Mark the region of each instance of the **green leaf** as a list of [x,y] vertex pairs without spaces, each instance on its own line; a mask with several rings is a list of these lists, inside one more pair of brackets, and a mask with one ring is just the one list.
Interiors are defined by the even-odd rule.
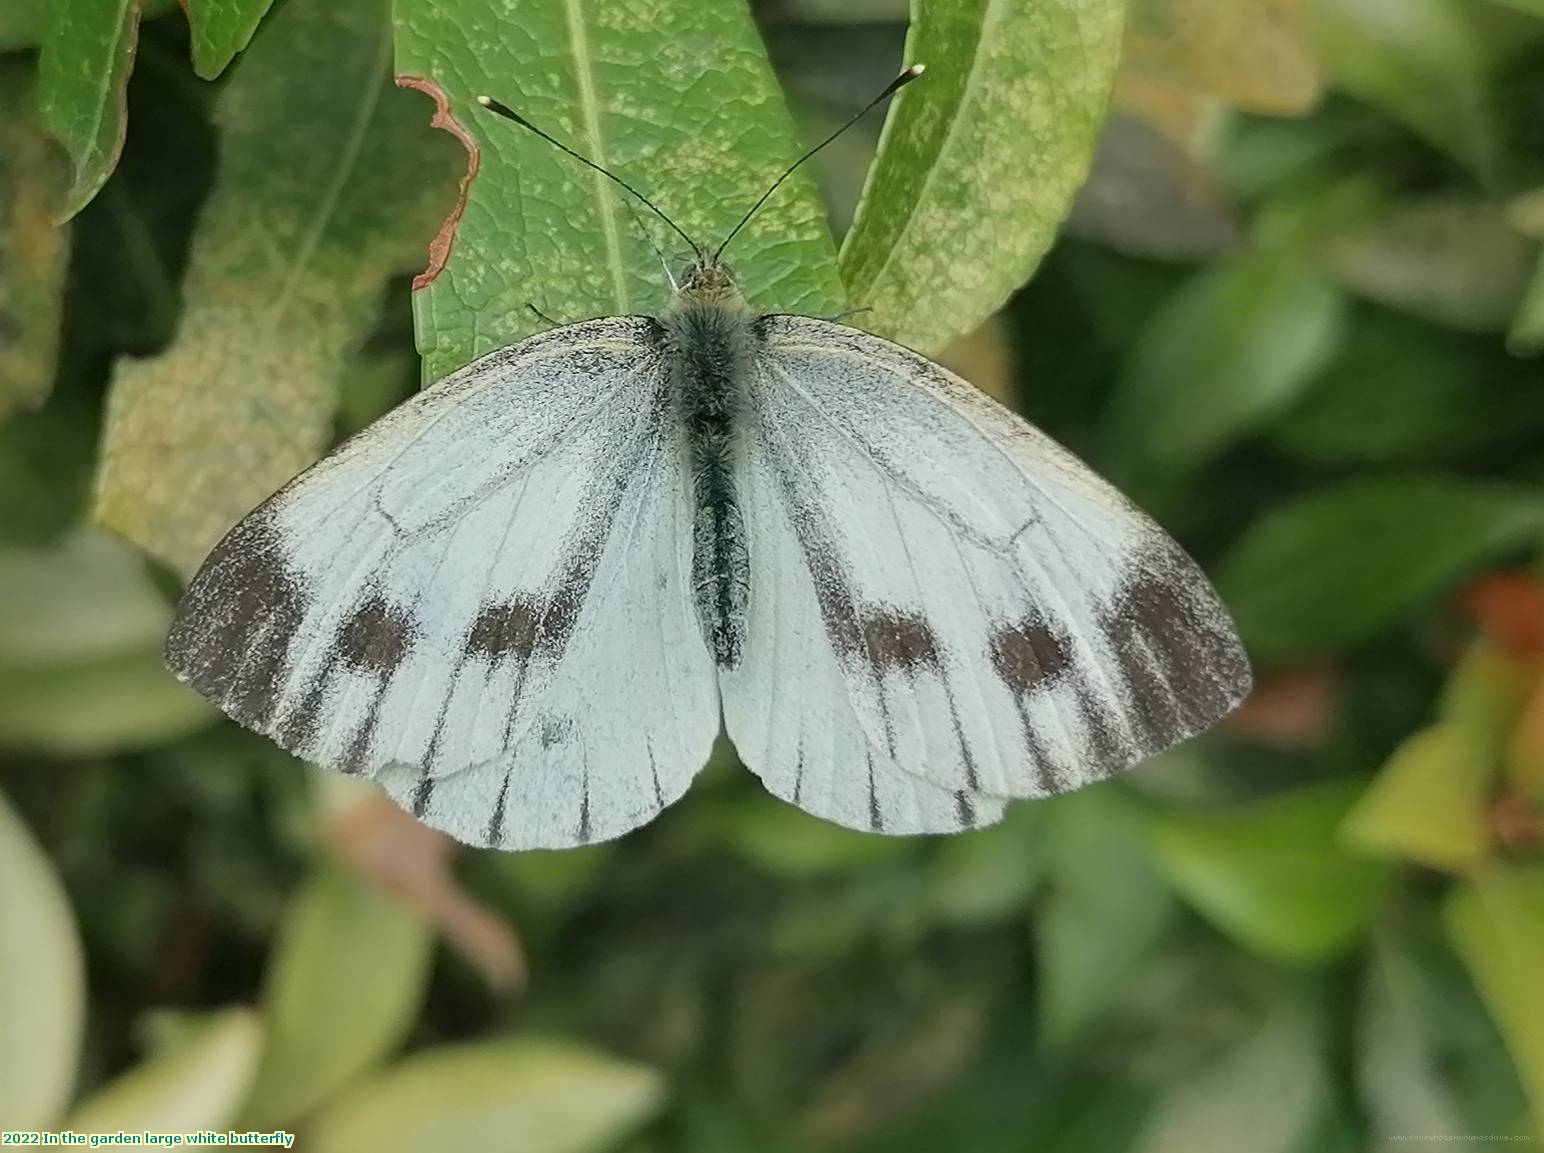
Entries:
[[46,20],[47,0],[12,0],[4,8],[0,8],[0,52],[34,46],[42,37]]
[[172,614],[134,551],[108,535],[87,532],[49,549],[0,548],[0,746],[39,749],[61,755],[80,755],[151,746],[188,734],[213,721],[217,714],[199,696],[179,684],[163,666],[161,652]]
[[1535,187],[1514,196],[1507,203],[1505,211],[1508,223],[1520,233],[1538,240],[1544,240],[1544,187]]
[[1242,806],[1194,813],[1175,812],[1160,819],[1155,835],[1156,861],[1174,888],[1226,934],[1268,957],[1291,964],[1323,964],[1344,953],[1362,934],[1385,889],[1388,871],[1379,865],[1347,856],[1335,845],[1335,832],[1359,790],[1358,782],[1339,782],[1287,792]]
[[244,51],[273,0],[187,0],[185,5],[192,34],[192,50],[195,73],[206,79],[212,79],[220,75],[239,52]]
[[1510,228],[1499,206],[1459,194],[1446,194],[1389,205],[1374,218],[1328,236],[1321,247],[1320,262],[1340,284],[1371,299],[1443,326],[1480,333],[1506,332],[1529,283],[1539,245]]
[[1171,296],[1140,337],[1117,382],[1106,426],[1106,457],[1116,477],[1170,474],[1195,468],[1293,402],[1321,370],[1343,336],[1343,298],[1296,255],[1272,245],[1202,271]]
[[1358,1088],[1377,1133],[1417,1135],[1463,1153],[1479,1153],[1487,1144],[1470,1135],[1497,1134],[1512,1121],[1524,1101],[1506,1053],[1458,962],[1420,927],[1402,924],[1397,932],[1385,930],[1375,935],[1356,1023]]
[[1296,1153],[1330,1102],[1331,1086],[1321,1019],[1309,1006],[1294,998],[1285,999],[1254,1035],[1178,1081],[1156,1105],[1139,1140],[1130,1147],[1138,1153],[1190,1153],[1216,1149],[1247,1150],[1251,1153]]
[[1511,654],[1489,642],[1477,641],[1464,653],[1443,691],[1438,706],[1438,714],[1443,723],[1462,732],[1475,759],[1499,769],[1529,699],[1539,688],[1538,670],[1530,659]]
[[262,1027],[258,1015],[248,1008],[234,1008],[207,1015],[191,1036],[185,1037],[167,1053],[158,1054],[123,1074],[90,1097],[71,1114],[66,1128],[82,1133],[193,1132],[208,1129],[223,1131],[235,1118],[252,1085],[262,1046]]
[[426,990],[433,935],[421,917],[393,899],[363,885],[338,866],[327,863],[296,894],[280,928],[266,974],[263,1006],[267,1037],[256,1085],[242,1115],[245,1123],[258,1128],[289,1124],[308,1114],[400,1046],[417,1017]]
[[[474,96],[492,95],[640,189],[700,244],[716,244],[802,149],[747,10],[741,0],[671,0],[643,7],[533,0],[396,0],[397,72],[439,85],[460,123],[478,142],[480,158],[445,271],[414,295],[417,336],[427,381],[546,326],[527,307],[536,306],[559,324],[602,315],[658,312],[668,299],[666,278],[648,238],[653,236],[677,271],[688,255],[680,238],[618,189],[529,133],[476,108]],[[844,306],[831,239],[809,170],[788,181],[725,253],[744,294],[760,310],[832,314]]]
[[154,359],[119,362],[109,403],[96,518],[186,575],[234,522],[320,454],[329,440],[341,378],[377,311],[387,278],[424,262],[427,242],[450,202],[459,153],[448,137],[428,129],[423,98],[392,89],[389,76],[391,39],[386,0],[287,4],[263,28],[219,98],[216,113],[223,132],[217,183],[204,207],[182,290],[189,304],[172,348]]
[[1251,651],[1267,659],[1346,648],[1365,640],[1429,600],[1476,567],[1535,542],[1544,528],[1544,496],[1533,491],[1451,477],[1431,475],[1349,481],[1279,505],[1254,524],[1221,562],[1217,573],[1218,585]]
[[1498,865],[1453,890],[1444,908],[1444,922],[1450,941],[1467,966],[1508,1046],[1532,1102],[1536,1132],[1544,1140],[1544,984],[1538,980],[1538,961],[1544,954],[1544,865]]
[[850,830],[812,816],[765,793],[749,793],[719,814],[722,834],[734,853],[763,872],[787,881],[800,881],[861,869],[910,855],[916,850],[914,841]]
[[106,535],[90,531],[78,534],[55,549],[0,549],[0,665],[30,669],[41,666],[104,660],[162,642],[172,619],[170,610],[149,579],[142,561],[128,547]]
[[50,0],[48,21],[39,59],[39,101],[44,124],[64,146],[74,165],[74,176],[60,212],[63,219],[71,218],[93,199],[117,165],[126,133],[126,86],[134,65],[142,0]]
[[842,247],[841,274],[854,301],[873,310],[863,315],[863,326],[925,352],[937,350],[953,337],[974,329],[1028,279],[1055,236],[1089,167],[1119,56],[1124,4],[1114,0],[916,0],[905,57],[928,65],[928,74],[895,98],[854,224]]
[[72,1095],[85,1025],[85,971],[81,944],[69,901],[49,859],[0,792],[0,1022],[0,1127],[7,1129],[46,1128],[56,1122]]
[[1341,837],[1348,848],[1373,855],[1404,857],[1436,869],[1461,872],[1476,868],[1490,851],[1490,831],[1485,808],[1497,765],[1487,760],[1461,727],[1441,724],[1415,733],[1397,748],[1341,827]]
[[1088,178],[1079,192],[1067,221],[1068,233],[1099,242],[1126,254],[1164,260],[1193,260],[1214,255],[1232,246],[1238,235],[1231,208],[1207,170],[1195,158],[1137,115],[1114,113],[1101,134]]
[[1302,35],[1298,0],[1135,0],[1126,41],[1125,68],[1135,75],[1213,95],[1228,104],[1245,110],[1280,116],[1301,115],[1311,110],[1319,98],[1319,77]]
[[55,756],[76,757],[153,748],[167,741],[185,737],[217,721],[218,713],[202,698],[176,681],[165,668],[160,652],[162,637],[153,648],[82,664],[23,670],[0,666],[0,747],[41,751]]
[[37,411],[17,413],[0,426],[0,542],[37,546],[55,543],[78,526],[88,502],[95,465],[98,395],[78,365],[62,373],[47,403]]
[[[51,7],[55,7],[50,0],[7,0],[6,6],[0,7],[0,51],[34,47],[43,40],[47,32],[48,14]],[[142,19],[153,19],[176,9],[179,0],[144,0]]]
[[932,920],[948,924],[981,925],[1010,917],[1024,910],[1044,879],[1050,863],[1050,847],[1045,836],[1050,819],[1050,806],[1022,804],[1010,806],[1001,823],[942,840],[929,860],[919,902]]
[[1341,828],[1342,839],[1350,846],[1372,854],[1402,856],[1434,868],[1463,873],[1480,867],[1493,849],[1493,824],[1489,810],[1508,747],[1529,696],[1537,686],[1537,673],[1529,664],[1482,642],[1471,645],[1444,689],[1438,711],[1439,723],[1410,737],[1395,752]]
[[664,1081],[655,1070],[564,1042],[520,1038],[423,1050],[361,1085],[328,1108],[307,1131],[307,1148],[314,1153],[354,1153],[365,1148],[377,1153],[432,1153],[452,1149],[474,1149],[489,1153],[602,1153],[658,1112],[664,1096]]
[[36,408],[46,399],[53,384],[59,342],[65,277],[68,260],[68,233],[53,223],[53,203],[59,190],[52,150],[36,119],[30,69],[13,58],[0,61],[0,199],[0,423],[18,409]]
[[1448,333],[1390,311],[1363,309],[1356,314],[1339,355],[1313,382],[1303,399],[1270,427],[1271,441],[1304,460],[1329,464],[1447,458],[1535,435],[1544,424],[1544,396],[1533,369],[1503,352],[1493,340]]
[[1131,800],[1116,790],[1102,789],[1072,794],[1049,802],[1049,859],[1045,899],[1034,921],[1037,960],[1042,993],[1038,999],[1043,1036],[1050,1045],[1066,1045],[1101,1017],[1126,991],[1135,972],[1174,922],[1174,902],[1154,869],[1146,836],[1145,815]]
[[1508,348],[1516,355],[1532,356],[1544,350],[1544,253],[1541,253],[1535,265],[1526,289],[1511,321],[1507,340]]
[[[1275,197],[1301,183],[1317,183],[1334,174],[1357,170],[1356,158],[1366,154],[1368,146],[1385,144],[1395,129],[1369,109],[1347,102],[1334,102],[1307,119],[1235,115],[1219,127],[1210,151],[1212,168],[1223,187],[1239,200],[1253,202]],[[1365,179],[1372,173],[1364,169],[1356,174]]]
[[1501,159],[1501,131],[1495,122],[1489,88],[1493,57],[1474,19],[1471,0],[1305,0],[1304,12],[1311,43],[1319,64],[1334,85],[1377,107],[1481,175],[1492,173]]

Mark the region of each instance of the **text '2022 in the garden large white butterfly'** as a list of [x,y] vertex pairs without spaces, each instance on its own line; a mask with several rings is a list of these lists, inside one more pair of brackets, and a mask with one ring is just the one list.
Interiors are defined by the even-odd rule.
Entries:
[[[510,849],[571,846],[615,837],[646,822],[685,792],[723,726],[745,763],[774,795],[843,826],[892,834],[968,830],[997,820],[1009,799],[1044,797],[1102,779],[1207,727],[1247,694],[1251,674],[1231,623],[1205,577],[1172,538],[1059,445],[945,369],[897,344],[826,319],[750,312],[721,257],[726,245],[782,181],[775,182],[716,251],[704,251],[626,182],[605,173],[683,236],[696,254],[661,316],[616,316],[557,327],[485,356],[413,397],[294,480],[234,528],[206,560],[184,597],[166,647],[171,670],[237,720],[315,764],[376,780],[401,806],[466,843]],[[479,100],[588,165],[596,166],[493,100]],[[922,72],[913,65],[869,109]]]

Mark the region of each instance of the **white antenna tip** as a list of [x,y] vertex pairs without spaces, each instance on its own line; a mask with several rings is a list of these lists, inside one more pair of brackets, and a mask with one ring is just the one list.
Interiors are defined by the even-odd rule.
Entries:
[[492,98],[486,95],[479,94],[474,98],[476,103],[486,108],[492,106]]
[[926,64],[918,62],[913,64],[906,70],[908,74],[914,77],[922,75],[926,70]]

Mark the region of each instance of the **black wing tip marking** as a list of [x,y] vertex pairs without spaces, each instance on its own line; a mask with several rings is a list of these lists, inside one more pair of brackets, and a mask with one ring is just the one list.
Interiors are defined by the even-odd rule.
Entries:
[[1100,623],[1112,640],[1128,685],[1135,693],[1151,755],[1205,729],[1235,708],[1250,692],[1252,676],[1247,656],[1217,595],[1193,561],[1178,546],[1167,540],[1143,554]]
[[315,759],[328,686],[340,668],[372,678],[376,687],[365,717],[346,742],[340,756],[327,760],[328,766],[357,776],[368,769],[369,745],[387,685],[419,639],[419,629],[410,612],[390,602],[378,589],[367,589],[336,630],[324,652],[320,667],[302,687],[290,686],[291,701],[281,710],[294,645],[314,604],[286,555],[282,538],[268,514],[261,509],[237,525],[208,557],[181,599],[165,647],[165,663],[176,676],[244,726],[267,735],[285,749]]
[[211,552],[181,599],[164,649],[165,664],[177,677],[245,726],[265,731],[271,725],[291,643],[310,606],[303,584],[286,561],[280,536],[261,509],[239,524]]

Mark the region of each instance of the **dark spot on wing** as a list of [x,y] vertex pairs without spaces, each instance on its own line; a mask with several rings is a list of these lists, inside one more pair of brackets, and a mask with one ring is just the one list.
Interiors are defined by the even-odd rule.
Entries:
[[544,716],[539,719],[538,740],[541,748],[545,750],[570,740],[573,734],[573,723],[567,719],[550,716]]
[[936,634],[925,617],[887,605],[865,606],[857,602],[836,551],[806,517],[795,517],[796,525],[804,521],[804,527],[796,530],[813,582],[824,627],[837,655],[845,660],[865,662],[878,677],[891,670],[912,673],[924,668],[939,670],[942,662]]
[[271,722],[287,668],[290,647],[310,605],[299,576],[289,568],[279,535],[261,510],[237,526],[211,553],[182,599],[166,645],[165,662],[184,682],[220,705],[230,715],[247,726],[266,731]]
[[1032,614],[1018,621],[999,626],[991,639],[991,659],[998,676],[1016,697],[1051,683],[1070,666],[1071,655],[1065,640]]
[[390,604],[377,592],[359,605],[337,633],[336,653],[349,667],[381,676],[388,675],[400,665],[410,646],[413,630],[413,622],[405,610]]
[[541,616],[539,605],[531,599],[517,595],[506,601],[484,605],[475,620],[466,641],[466,654],[471,657],[484,657],[495,663],[511,655],[523,660],[529,659],[534,647]]
[[939,656],[935,634],[926,620],[919,616],[910,616],[888,607],[881,607],[864,616],[862,626],[869,658],[876,670],[899,669],[910,672],[920,666],[939,667]]
[[304,753],[316,746],[323,717],[326,691],[340,662],[349,669],[366,672],[374,678],[374,690],[366,714],[354,729],[335,767],[354,775],[367,771],[369,750],[389,677],[405,656],[412,634],[412,622],[404,610],[388,605],[378,593],[367,598],[340,628],[328,660],[306,686],[303,696],[285,711],[275,735],[281,746]]
[[[589,594],[597,568],[629,485],[639,476],[649,452],[658,450],[661,412],[658,395],[638,429],[626,431],[612,443],[602,458],[611,468],[595,478],[582,503],[598,511],[566,544],[564,561],[554,578],[553,591],[545,597],[518,593],[503,601],[483,604],[465,639],[464,648],[468,657],[484,657],[495,663],[514,655],[523,664],[537,655],[552,663],[561,658],[573,634]],[[602,355],[597,371],[608,362]]]

